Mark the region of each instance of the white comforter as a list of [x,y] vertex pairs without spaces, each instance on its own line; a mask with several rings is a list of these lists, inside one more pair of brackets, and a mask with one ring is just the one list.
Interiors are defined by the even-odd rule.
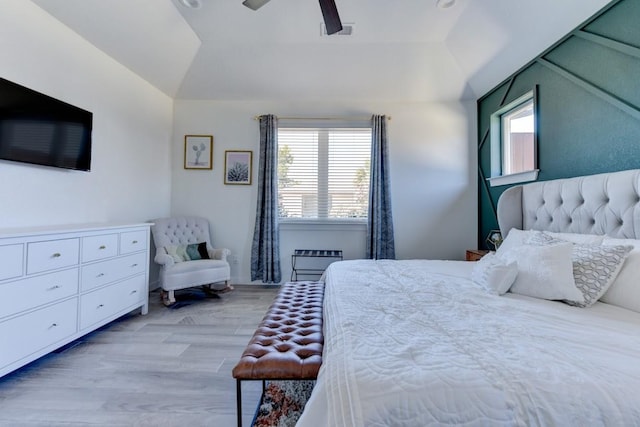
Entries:
[[502,297],[486,294],[469,280],[472,263],[451,261],[361,261],[334,262],[328,270],[324,312],[325,348],[318,382],[297,426],[427,426],[431,425],[500,426],[640,426],[640,314],[600,303],[588,309],[508,294]]

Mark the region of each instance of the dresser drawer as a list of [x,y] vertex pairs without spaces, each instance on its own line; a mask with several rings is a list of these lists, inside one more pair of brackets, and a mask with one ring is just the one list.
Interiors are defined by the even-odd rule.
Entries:
[[85,265],[82,268],[82,273],[81,290],[86,291],[145,271],[147,261],[146,252],[131,255],[124,257],[105,261],[93,264]]
[[8,365],[30,355],[35,352],[58,342],[76,333],[77,329],[77,297],[0,323],[0,368]]
[[82,262],[88,262],[115,256],[118,254],[118,234],[106,234],[108,235],[91,236],[82,238]]
[[142,230],[138,231],[127,232],[121,233],[120,240],[120,253],[123,254],[130,253],[146,249],[148,239],[146,230]]
[[28,243],[27,250],[27,274],[31,274],[70,266],[77,265],[79,261],[79,238],[73,238],[40,242]]
[[80,328],[81,330],[91,326],[116,314],[129,307],[132,307],[143,302],[145,297],[146,288],[145,283],[145,275],[142,274],[104,288],[99,289],[81,296],[80,303]]
[[77,294],[78,290],[78,278],[79,272],[77,267],[72,269],[65,270],[34,277],[0,285],[0,318],[4,317],[67,297]]
[[23,264],[23,244],[14,244],[12,245],[6,245],[0,246],[0,280],[3,280],[22,276]]

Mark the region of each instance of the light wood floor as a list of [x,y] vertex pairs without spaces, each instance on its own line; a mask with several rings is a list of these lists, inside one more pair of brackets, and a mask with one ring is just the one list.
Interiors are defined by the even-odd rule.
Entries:
[[[151,293],[149,315],[129,315],[93,333],[58,353],[53,353],[0,379],[0,426],[232,426],[236,425],[236,409],[235,382],[230,373],[277,292],[277,288],[257,286],[236,286],[234,291],[222,295],[220,299],[207,299],[179,309],[168,309],[160,304],[158,292]],[[243,386],[243,425],[249,426],[260,395],[260,382],[245,382]]]

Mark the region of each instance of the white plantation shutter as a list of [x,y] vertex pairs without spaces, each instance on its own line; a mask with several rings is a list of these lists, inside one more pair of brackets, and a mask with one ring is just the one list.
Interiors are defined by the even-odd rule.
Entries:
[[333,219],[344,218],[366,219],[368,203],[371,138],[371,128],[291,128],[279,127],[278,132],[279,162],[279,205],[281,218]]

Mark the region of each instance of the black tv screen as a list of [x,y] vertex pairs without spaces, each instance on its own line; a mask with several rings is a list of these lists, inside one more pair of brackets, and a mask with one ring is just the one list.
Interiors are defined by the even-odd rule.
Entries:
[[92,113],[4,79],[0,77],[0,159],[77,170],[90,171],[91,155]]

